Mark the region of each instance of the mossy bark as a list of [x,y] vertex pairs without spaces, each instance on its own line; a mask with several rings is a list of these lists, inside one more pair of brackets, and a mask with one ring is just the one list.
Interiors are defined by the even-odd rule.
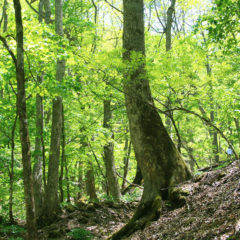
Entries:
[[150,221],[156,219],[159,214],[159,210],[161,206],[161,199],[169,199],[172,192],[168,190],[183,181],[187,180],[191,177],[191,173],[186,165],[167,132],[164,126],[152,99],[148,78],[145,69],[145,51],[144,28],[144,7],[143,0],[123,0],[124,12],[124,21],[123,44],[124,51],[123,58],[126,65],[126,70],[124,84],[125,99],[131,137],[132,142],[136,158],[142,173],[144,181],[144,189],[141,202],[134,216],[125,227],[111,237],[113,239],[119,239],[130,234],[137,229],[144,227]]

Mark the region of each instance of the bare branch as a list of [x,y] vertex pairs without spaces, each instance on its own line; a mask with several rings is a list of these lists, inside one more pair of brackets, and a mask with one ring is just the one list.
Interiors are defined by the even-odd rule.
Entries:
[[0,35],[0,42],[1,40],[4,46],[7,50],[11,56],[13,61],[15,65],[16,68],[17,66],[17,60],[14,53],[13,52],[10,48],[5,38]]
[[31,3],[27,0],[25,0],[26,2],[33,11],[39,15],[39,12],[31,5],[32,1]]
[[106,3],[114,9],[122,14],[123,14],[123,11],[119,9],[113,5],[109,2],[107,1],[109,0],[104,0]]

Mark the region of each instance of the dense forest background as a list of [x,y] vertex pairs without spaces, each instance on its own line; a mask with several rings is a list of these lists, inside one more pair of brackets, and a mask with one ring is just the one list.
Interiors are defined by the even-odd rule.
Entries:
[[[48,210],[41,203],[45,201],[49,203],[49,208],[57,213],[59,205],[54,203],[59,201],[61,206],[81,200],[120,200],[129,201],[142,195],[142,188],[133,188],[141,184],[142,176],[135,158],[129,131],[124,95],[124,80],[127,70],[138,66],[140,56],[136,53],[131,56],[132,65],[130,67],[121,59],[125,51],[122,47],[123,19],[122,1],[114,0],[81,0],[53,1],[49,0],[31,1],[26,0],[22,2],[23,43],[27,116],[28,123],[33,185],[33,195],[35,195],[36,212],[40,219],[51,220],[49,216],[42,216],[41,208],[45,214]],[[144,9],[145,27],[146,69],[155,105],[172,140],[193,173],[204,167],[222,163],[230,159],[236,159],[240,150],[240,129],[239,125],[240,109],[240,53],[239,45],[240,35],[240,2],[236,0],[201,1],[197,0],[146,0]],[[13,2],[8,0],[0,0],[0,140],[0,219],[13,223],[18,219],[25,219],[22,153],[20,137],[22,130],[16,105],[19,90],[16,78],[16,53],[19,49]],[[230,157],[226,153],[229,146],[234,151]]]

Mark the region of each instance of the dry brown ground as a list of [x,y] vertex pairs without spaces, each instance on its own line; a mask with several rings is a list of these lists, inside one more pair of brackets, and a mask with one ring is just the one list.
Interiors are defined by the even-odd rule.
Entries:
[[[221,240],[240,240],[240,176],[239,161],[236,161],[228,167],[221,169],[207,172],[197,177],[195,181],[185,183],[181,187],[190,193],[185,206],[172,211],[167,204],[164,205],[160,218],[142,230],[125,239],[140,240]],[[44,228],[39,231],[39,236],[43,239],[71,239],[67,234],[74,228],[79,228],[91,231],[93,235],[93,239],[105,239],[122,226],[129,220],[137,206],[138,202],[128,203],[120,203],[118,204],[110,202],[84,204],[80,202],[77,206],[69,206],[65,208],[64,212],[58,221],[50,226]]]

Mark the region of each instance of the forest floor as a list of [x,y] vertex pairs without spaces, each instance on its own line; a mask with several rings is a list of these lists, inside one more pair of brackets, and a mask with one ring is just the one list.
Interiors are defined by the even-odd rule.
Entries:
[[[166,202],[164,204],[160,218],[151,224],[143,230],[135,232],[133,235],[124,239],[141,240],[208,240],[212,239],[223,240],[240,240],[240,162],[236,161],[225,168],[209,171],[196,176],[194,181],[185,182],[181,187],[189,192],[185,206],[174,210]],[[64,208],[64,212],[58,221],[50,226],[44,228],[39,231],[39,236],[43,239],[80,239],[84,240],[97,239],[105,239],[125,224],[129,220],[137,206],[139,202],[123,203],[115,203],[109,202],[84,204],[80,201],[77,206],[68,206]],[[0,240],[9,238],[1,237],[1,230],[0,233]]]

